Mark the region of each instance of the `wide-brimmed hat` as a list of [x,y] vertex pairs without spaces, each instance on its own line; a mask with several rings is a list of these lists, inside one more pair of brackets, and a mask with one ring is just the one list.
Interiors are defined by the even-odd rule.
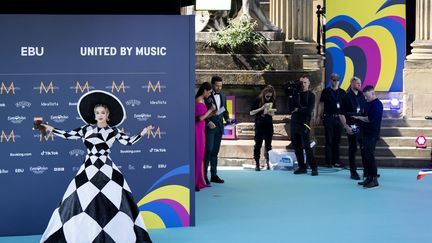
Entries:
[[105,91],[99,90],[94,90],[88,92],[81,96],[77,104],[77,109],[80,116],[83,121],[89,124],[96,124],[95,116],[94,111],[94,107],[99,104],[106,105],[109,110],[109,121],[107,121],[109,126],[118,126],[124,121],[126,117],[126,113],[123,105],[117,97],[110,93]]

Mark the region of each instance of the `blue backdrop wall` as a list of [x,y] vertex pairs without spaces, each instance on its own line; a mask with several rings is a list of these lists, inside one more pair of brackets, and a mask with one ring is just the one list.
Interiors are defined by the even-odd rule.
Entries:
[[194,19],[189,16],[82,15],[0,15],[0,83],[0,129],[1,133],[0,152],[0,235],[41,234],[45,228],[52,212],[60,201],[67,186],[84,160],[86,152],[81,140],[66,140],[50,135],[44,137],[32,129],[33,117],[42,116],[44,120],[55,127],[70,130],[84,125],[76,110],[76,102],[83,93],[97,89],[108,91],[120,98],[126,108],[127,120],[119,127],[129,135],[135,135],[151,122],[157,128],[130,148],[117,143],[113,148],[111,157],[124,174],[131,188],[148,228],[180,227],[194,225],[194,192],[193,188],[194,137],[193,102],[195,77],[194,70]]

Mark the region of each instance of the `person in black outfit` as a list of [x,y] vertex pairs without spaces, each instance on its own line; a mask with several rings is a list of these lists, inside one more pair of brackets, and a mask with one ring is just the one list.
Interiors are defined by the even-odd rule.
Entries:
[[265,143],[265,152],[264,156],[266,160],[267,169],[270,170],[269,161],[269,157],[268,153],[272,148],[272,139],[274,131],[273,126],[273,116],[276,110],[274,103],[276,98],[276,93],[274,87],[270,85],[268,85],[261,91],[254,103],[250,111],[250,115],[255,115],[255,134],[254,138],[255,142],[254,149],[254,158],[256,165],[255,171],[260,171],[260,154],[263,141],[264,139]]
[[363,141],[364,141],[361,145],[362,156],[364,157],[364,171],[367,176],[363,182],[357,183],[365,188],[373,188],[379,186],[378,179],[377,167],[374,155],[376,144],[379,138],[380,131],[382,118],[383,114],[383,106],[382,102],[378,99],[374,91],[374,87],[369,85],[364,88],[363,93],[365,97],[367,102],[365,106],[364,116],[353,116],[353,118],[362,121],[361,129],[363,130]]
[[309,89],[310,81],[308,75],[304,75],[300,78],[301,90],[293,94],[293,96],[289,98],[289,110],[291,114],[291,125],[290,130],[292,143],[296,156],[299,168],[294,171],[294,174],[303,174],[307,173],[307,166],[304,160],[303,149],[306,151],[306,160],[310,167],[312,176],[318,176],[317,164],[310,145],[310,122],[315,103],[315,96]]
[[[350,178],[354,180],[360,180],[360,177],[357,172],[356,158],[357,146],[359,143],[361,147],[362,140],[359,132],[359,128],[360,122],[352,118],[352,116],[359,115],[363,113],[366,101],[364,95],[360,89],[362,84],[360,79],[356,77],[353,77],[350,82],[350,87],[347,92],[347,94],[343,97],[341,109],[342,113],[339,117],[344,128],[346,132],[348,141],[348,153],[350,172]],[[364,164],[364,159],[362,155],[362,164]]]
[[343,167],[340,161],[339,154],[339,146],[341,138],[341,133],[342,127],[341,122],[339,118],[339,114],[341,113],[341,107],[342,99],[346,93],[343,89],[339,88],[339,82],[340,78],[338,74],[332,73],[330,77],[330,86],[326,88],[321,92],[320,101],[316,114],[314,121],[317,125],[321,117],[322,117],[325,130],[325,159],[327,167],[331,168],[332,166],[337,167]]
[[[217,76],[213,76],[211,81],[213,92],[205,101],[207,108],[215,107],[216,111],[217,111],[215,115],[211,116],[206,119],[206,127],[205,131],[206,139],[206,148],[204,160],[204,170],[205,180],[208,185],[212,182],[219,183],[224,183],[224,180],[220,178],[217,174],[218,153],[219,153],[222,138],[224,131],[224,119],[227,123],[231,123],[231,119],[229,119],[229,114],[227,110],[226,100],[226,96],[221,92],[223,82],[221,77]],[[210,163],[210,169],[211,177],[210,181],[208,180],[207,173],[209,165]]]

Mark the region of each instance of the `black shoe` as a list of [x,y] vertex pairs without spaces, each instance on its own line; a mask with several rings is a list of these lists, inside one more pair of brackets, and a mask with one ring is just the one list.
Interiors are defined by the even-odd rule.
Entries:
[[307,173],[307,169],[303,168],[299,168],[297,169],[292,173],[297,174],[306,174]]
[[364,184],[363,187],[364,188],[366,189],[371,188],[375,188],[379,186],[379,184],[377,180],[377,177],[373,177],[369,182]]
[[363,186],[369,183],[372,179],[371,177],[367,177],[364,181],[360,182],[358,182],[359,187],[360,186]]
[[256,171],[260,171],[260,166],[259,162],[256,162],[255,172]]
[[354,171],[355,172],[351,172],[351,174],[350,178],[354,180],[360,180],[360,177],[358,173]]
[[[368,176],[369,175],[364,173],[363,176],[363,178],[367,178]],[[380,178],[380,174],[376,174],[378,175],[375,177]]]
[[211,182],[218,183],[224,183],[224,180],[218,177],[218,176],[215,176],[211,177]]
[[311,176],[317,176],[318,174],[318,170],[316,169],[312,169],[311,174]]

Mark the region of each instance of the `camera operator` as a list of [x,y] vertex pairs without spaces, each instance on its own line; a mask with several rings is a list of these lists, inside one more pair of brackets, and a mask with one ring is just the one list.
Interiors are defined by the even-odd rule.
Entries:
[[309,90],[310,82],[309,75],[303,75],[300,79],[298,89],[294,89],[292,97],[289,98],[289,110],[291,114],[291,126],[290,130],[291,134],[291,140],[298,162],[299,168],[294,171],[294,174],[307,174],[307,166],[304,160],[303,149],[306,151],[306,161],[312,170],[311,175],[316,177],[318,174],[317,166],[313,152],[310,146],[310,122],[315,103],[315,95]]
[[[350,173],[350,178],[354,180],[361,180],[357,172],[356,160],[357,142],[361,147],[362,139],[359,133],[359,122],[355,120],[352,116],[359,115],[363,113],[366,101],[364,96],[361,90],[360,90],[362,83],[360,79],[356,77],[353,77],[350,82],[350,87],[345,95],[342,100],[341,113],[339,117],[344,128],[346,132],[348,141],[348,146]],[[362,155],[362,164],[364,164],[364,159]]]

